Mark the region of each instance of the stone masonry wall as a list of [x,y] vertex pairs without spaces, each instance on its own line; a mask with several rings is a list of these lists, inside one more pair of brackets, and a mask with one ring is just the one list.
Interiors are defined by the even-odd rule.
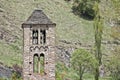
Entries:
[[[39,45],[41,44],[36,45],[32,45],[32,30],[30,29],[30,25],[25,25],[26,27],[24,29],[24,50],[23,57],[24,61],[23,65],[24,63],[23,68],[23,79],[26,80],[55,80],[55,56],[56,58],[55,53],[55,26],[53,25],[49,25],[47,29],[46,30],[46,44],[44,45]],[[33,57],[35,53],[36,55],[36,52],[39,56],[42,52],[43,53],[45,58],[44,65],[44,75],[40,75],[39,73],[37,74],[33,72],[33,67],[34,63],[33,62]],[[40,30],[40,28],[44,28],[45,26],[44,24],[43,26],[37,25],[38,30]],[[34,27],[36,26],[31,26]]]

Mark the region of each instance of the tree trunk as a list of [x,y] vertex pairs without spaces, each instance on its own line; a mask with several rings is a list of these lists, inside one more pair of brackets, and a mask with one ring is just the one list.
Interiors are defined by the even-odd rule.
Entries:
[[82,80],[82,74],[80,74],[80,80]]
[[79,75],[80,79],[78,80],[82,80],[82,66],[80,64],[79,69],[80,69],[79,71],[80,77]]
[[99,68],[96,68],[95,73],[95,80],[99,80]]

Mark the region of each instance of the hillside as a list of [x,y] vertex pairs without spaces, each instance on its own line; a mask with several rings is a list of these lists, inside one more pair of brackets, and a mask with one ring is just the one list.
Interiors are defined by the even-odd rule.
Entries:
[[[94,37],[94,33],[93,20],[90,20],[84,19],[79,16],[74,14],[72,10],[73,2],[73,0],[45,0],[0,0],[0,72],[0,80],[1,80],[1,77],[8,77],[15,76],[11,73],[18,70],[18,71],[21,76],[22,71],[22,67],[23,46],[23,31],[21,27],[22,23],[27,20],[27,19],[35,9],[43,10],[44,13],[55,23],[56,23],[56,53],[57,57],[56,64],[56,79],[59,80],[78,80],[79,76],[70,66],[70,60],[72,56],[71,55],[77,48],[81,48],[94,54],[95,52],[95,47],[94,43],[95,43]],[[115,15],[111,15],[115,12],[111,12],[113,8],[109,7],[111,6],[110,1],[102,0],[100,4],[101,14],[104,24],[103,22],[104,27],[103,31],[101,48],[102,50],[102,66],[104,67],[105,73],[105,77],[100,78],[100,80],[110,80],[110,71],[114,70],[114,66],[112,63],[113,69],[108,69],[109,62],[110,62],[117,51],[115,49],[120,46],[120,41],[111,37],[116,36],[118,37],[119,31],[118,29],[118,34],[114,34],[117,32],[114,32],[115,26],[111,28],[112,22],[109,22],[109,18],[110,19]],[[94,77],[92,71],[95,71],[91,69],[89,71],[82,76],[86,80],[93,80]],[[115,62],[117,62],[117,58]]]
[[[42,9],[47,15],[50,19],[57,24],[56,31],[56,36],[57,42],[56,40],[57,45],[61,45],[64,42],[76,43],[77,42],[81,43],[85,43],[85,44],[93,42],[94,37],[93,36],[93,30],[92,21],[85,20],[73,14],[71,9],[72,3],[69,3],[69,4],[63,0],[25,0],[0,0],[0,38],[0,62],[1,62],[7,65],[11,65],[10,66],[17,63],[17,64],[21,64],[22,62],[22,32],[21,25],[31,14],[34,9]],[[71,46],[73,46],[72,44]],[[65,45],[66,47],[66,44]]]

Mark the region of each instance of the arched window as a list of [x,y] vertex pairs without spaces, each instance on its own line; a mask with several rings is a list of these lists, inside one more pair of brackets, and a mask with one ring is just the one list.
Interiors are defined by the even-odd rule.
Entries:
[[39,62],[39,58],[38,54],[35,54],[33,58],[33,71],[34,73],[38,73],[38,72],[39,68],[38,70]]
[[32,33],[32,40],[33,38],[32,43],[34,44],[38,44],[38,30],[33,30]]
[[44,75],[44,54],[42,52],[40,55],[40,74],[43,75]]
[[33,72],[35,73],[39,73],[40,75],[44,75],[44,65],[45,59],[44,61],[45,58],[43,53],[41,53],[40,56],[37,54],[34,55],[33,60]]

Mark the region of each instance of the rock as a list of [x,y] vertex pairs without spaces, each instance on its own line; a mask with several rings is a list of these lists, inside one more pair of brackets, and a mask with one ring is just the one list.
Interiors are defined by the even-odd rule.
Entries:
[[56,46],[56,50],[57,60],[63,62],[68,68],[70,65],[70,61],[71,55],[74,51],[76,49],[80,48],[85,49],[89,51],[90,51],[93,45],[89,44],[85,44],[81,43],[81,41],[72,42],[64,40],[59,40],[60,44],[61,44],[63,45],[58,45]]
[[0,8],[0,12],[4,12],[4,10]]
[[119,40],[115,40],[114,39],[113,44],[120,45],[120,41]]
[[22,75],[22,68],[16,64],[14,65],[12,66],[14,67],[9,67],[2,64],[4,63],[0,63],[0,78],[3,78],[8,79],[12,77],[13,73],[16,73],[18,77],[21,77]]
[[1,64],[0,65],[0,78],[10,78],[12,75],[13,70],[11,68],[4,66]]
[[0,31],[0,40],[2,40],[3,39],[3,35]]
[[63,62],[68,68],[70,65],[70,59],[72,52],[73,54],[74,48],[70,47],[58,46],[56,46],[56,50],[57,60]]
[[72,44],[72,43],[65,40],[60,40],[58,41],[66,44]]

